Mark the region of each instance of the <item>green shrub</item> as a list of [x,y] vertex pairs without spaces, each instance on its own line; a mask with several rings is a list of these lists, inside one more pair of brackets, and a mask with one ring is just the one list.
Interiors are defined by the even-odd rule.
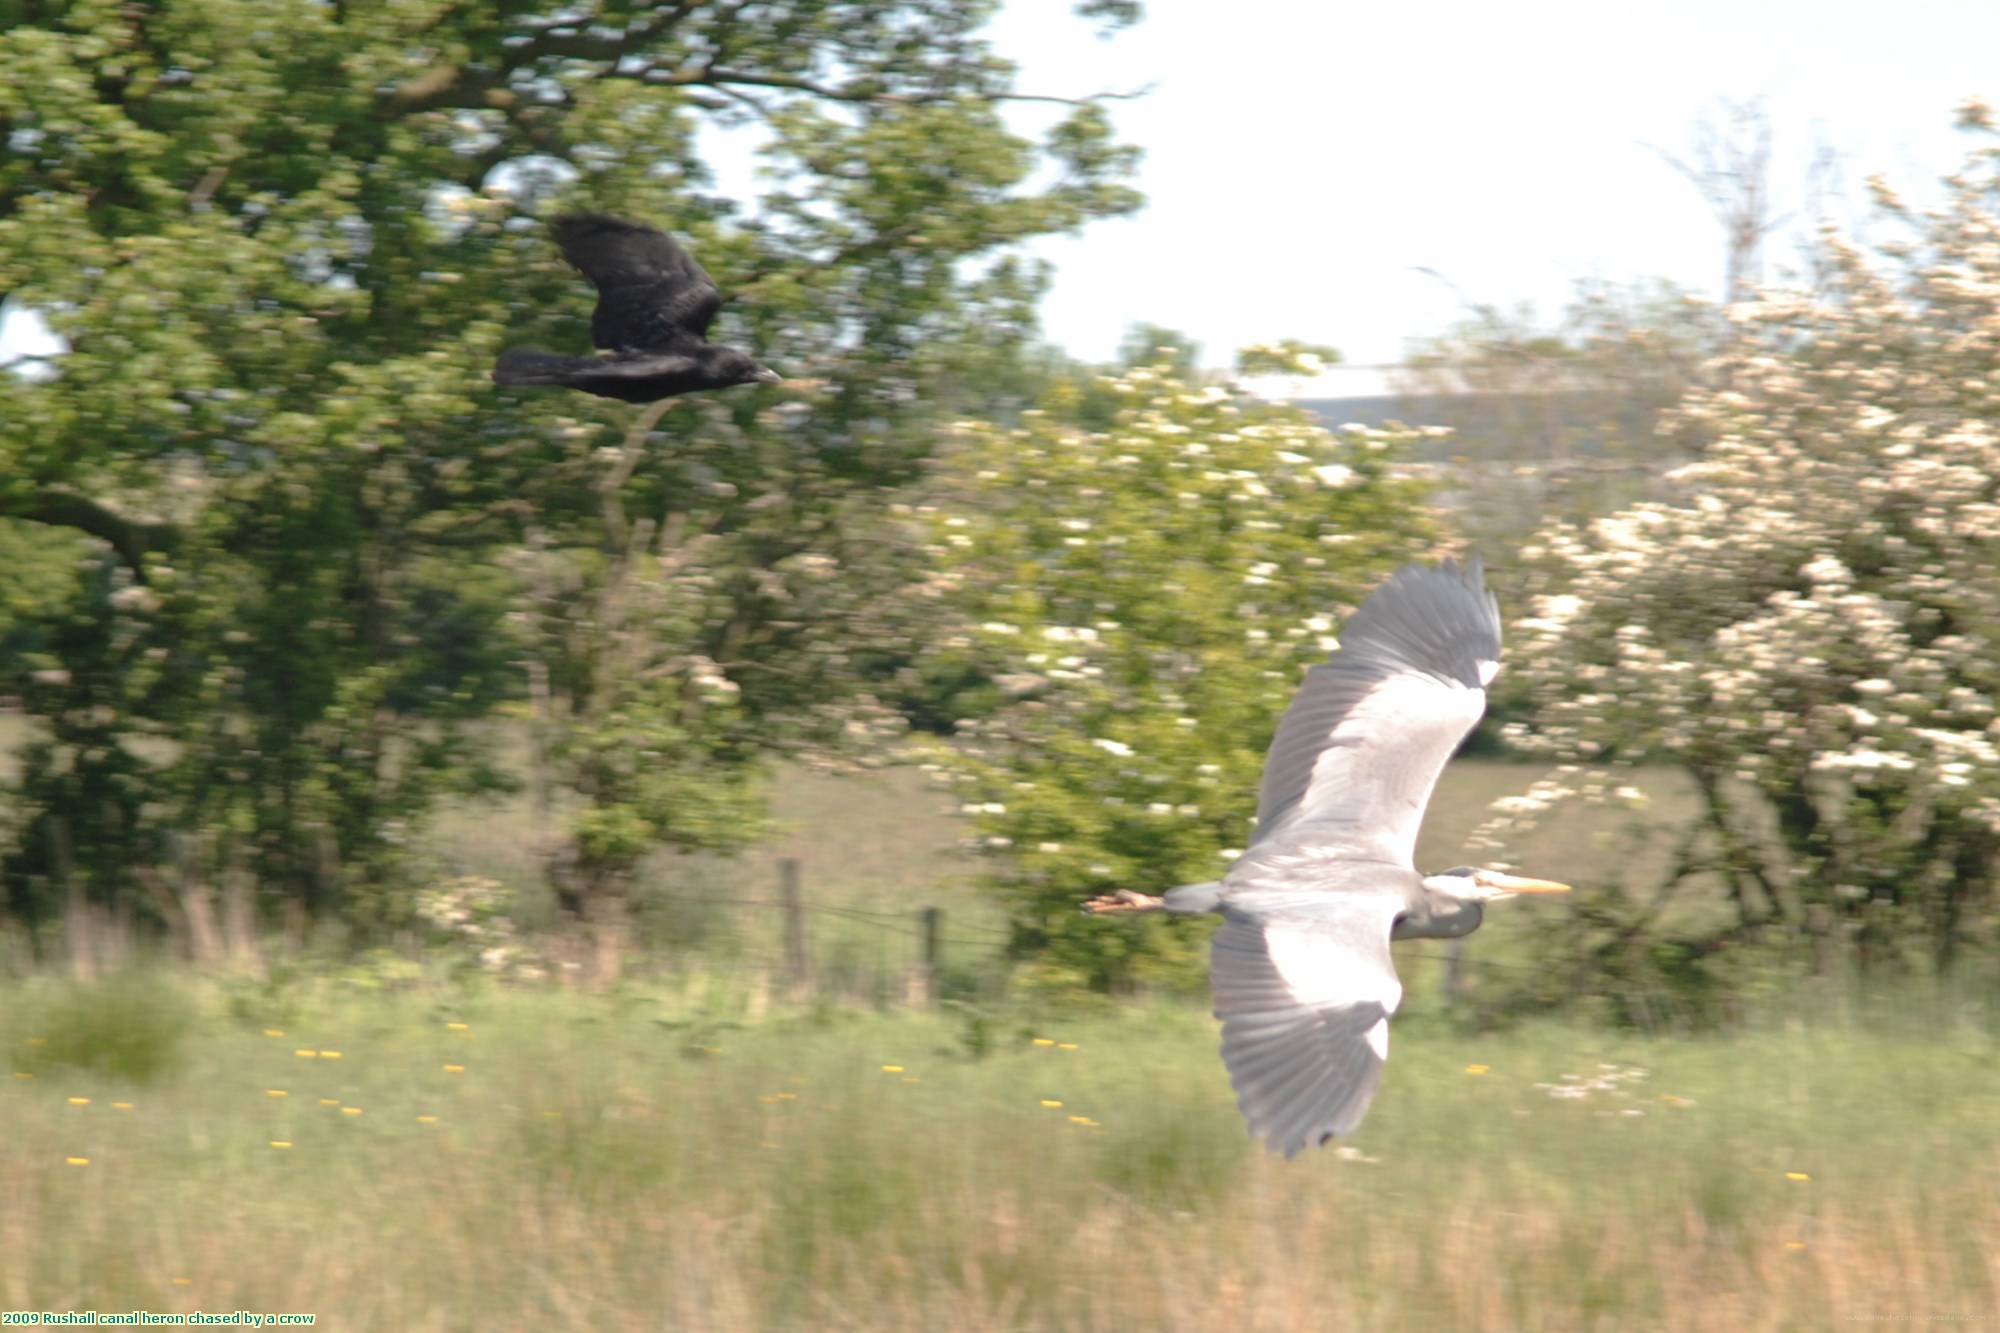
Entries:
[[60,989],[28,1025],[33,1029],[15,1051],[14,1062],[19,1072],[36,1073],[63,1068],[85,1070],[138,1083],[150,1083],[180,1068],[182,1041],[194,1017],[184,994],[169,983],[146,973],[125,973],[97,983],[78,984]]

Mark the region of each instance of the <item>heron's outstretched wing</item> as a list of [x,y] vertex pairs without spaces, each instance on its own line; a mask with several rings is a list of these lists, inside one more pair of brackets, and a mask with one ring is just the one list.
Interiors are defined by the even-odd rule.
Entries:
[[593,344],[607,350],[644,350],[672,348],[704,337],[720,306],[720,294],[707,272],[668,235],[652,227],[600,214],[574,214],[556,218],[551,229],[565,257],[599,292],[592,320]]
[[1439,567],[1404,566],[1348,619],[1330,661],[1312,668],[1277,729],[1266,758],[1253,845],[1283,830],[1325,847],[1346,849],[1357,858],[1412,865],[1418,826],[1440,771],[1485,709],[1485,686],[1498,668],[1501,625],[1495,600],[1485,591],[1477,558],[1464,567],[1447,560]]
[[1402,996],[1389,951],[1392,925],[1405,900],[1392,888],[1375,887],[1306,902],[1287,894],[1285,905],[1265,910],[1248,898],[1227,900],[1213,944],[1211,982],[1215,1015],[1222,1020],[1222,1055],[1251,1134],[1288,1157],[1357,1127],[1376,1092],[1388,1047],[1388,1019]]

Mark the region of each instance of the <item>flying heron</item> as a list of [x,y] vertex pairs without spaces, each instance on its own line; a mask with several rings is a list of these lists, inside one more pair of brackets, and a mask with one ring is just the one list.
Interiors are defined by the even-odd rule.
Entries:
[[1567,885],[1464,867],[1426,876],[1414,869],[1415,842],[1425,807],[1445,763],[1481,716],[1500,655],[1499,613],[1475,557],[1468,565],[1404,566],[1348,619],[1330,660],[1312,667],[1274,735],[1262,774],[1256,833],[1221,881],[1183,886],[1159,896],[1124,891],[1090,900],[1089,912],[1219,913],[1224,919],[1213,940],[1211,986],[1223,1057],[1250,1132],[1287,1157],[1358,1127],[1376,1091],[1388,1048],[1388,1020],[1402,997],[1389,946],[1393,938],[1460,938],[1480,926],[1484,903],[1520,894],[1566,892]]

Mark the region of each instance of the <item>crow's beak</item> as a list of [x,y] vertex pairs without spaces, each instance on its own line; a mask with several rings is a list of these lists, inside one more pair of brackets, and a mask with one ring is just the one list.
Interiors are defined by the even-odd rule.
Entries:
[[777,384],[785,381],[783,376],[767,367],[759,367],[753,382],[764,384]]

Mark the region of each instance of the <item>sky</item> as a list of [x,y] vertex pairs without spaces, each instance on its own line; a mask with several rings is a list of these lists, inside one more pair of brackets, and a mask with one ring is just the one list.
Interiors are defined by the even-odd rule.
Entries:
[[[1783,0],[1558,3],[1554,0],[1151,0],[1139,25],[1101,40],[1066,0],[1010,0],[991,31],[1000,52],[1020,64],[1022,90],[1068,94],[1147,87],[1149,95],[1111,108],[1121,138],[1144,147],[1144,212],[1035,247],[1057,270],[1042,316],[1049,340],[1086,359],[1108,359],[1134,321],[1170,326],[1199,340],[1208,364],[1228,365],[1237,346],[1289,337],[1333,345],[1355,367],[1397,362],[1412,340],[1442,332],[1469,305],[1531,303],[1552,316],[1579,279],[1668,279],[1713,298],[1722,286],[1724,236],[1700,196],[1649,144],[1689,158],[1697,124],[1731,99],[1763,98],[1774,127],[1772,182],[1780,212],[1803,203],[1808,164],[1821,143],[1837,151],[1845,196],[1828,210],[1847,229],[1868,226],[1863,180],[1881,173],[1913,204],[1937,197],[1936,180],[1957,167],[1972,140],[1954,128],[1954,109],[1971,94],[2000,104],[2000,2],[1911,0],[1896,5]],[[1306,392],[1370,392],[1371,375],[1356,369]],[[1784,239],[1770,246],[1767,279],[1796,262],[1797,245]]]
[[[1913,203],[1926,200],[1967,149],[1952,112],[1970,94],[2000,103],[2000,1],[1909,0],[1893,5],[1832,0],[1661,0],[1151,0],[1139,25],[1104,38],[1064,0],[1008,0],[991,31],[999,51],[1019,64],[1021,90],[1069,95],[1151,87],[1146,96],[1112,105],[1119,135],[1147,152],[1137,182],[1149,200],[1143,212],[1034,245],[1057,273],[1042,314],[1047,339],[1084,359],[1109,359],[1135,322],[1175,327],[1201,343],[1207,364],[1226,366],[1239,346],[1291,337],[1335,346],[1351,368],[1291,389],[1308,395],[1380,392],[1379,370],[1477,305],[1528,302],[1552,316],[1580,279],[1667,280],[1716,296],[1723,268],[1723,234],[1699,195],[1652,147],[1689,156],[1696,125],[1731,99],[1763,98],[1775,128],[1772,180],[1780,211],[1802,203],[1808,162],[1822,143],[1838,152],[1845,195],[1830,211],[1849,230],[1868,226],[1862,181],[1879,172]],[[0,357],[52,348],[26,318],[9,318],[0,333]],[[1018,103],[1008,111],[1023,131],[1045,124],[1058,110]],[[755,189],[747,152],[719,176]],[[1772,244],[1767,278],[1795,259],[1796,245]]]

